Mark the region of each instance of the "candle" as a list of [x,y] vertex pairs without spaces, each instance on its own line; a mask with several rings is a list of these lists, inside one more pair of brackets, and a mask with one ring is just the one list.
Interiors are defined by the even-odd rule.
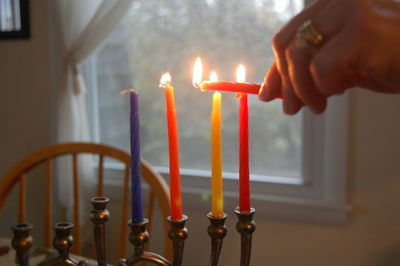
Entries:
[[243,83],[227,81],[220,81],[216,82],[208,81],[204,81],[199,84],[199,88],[203,91],[211,90],[214,91],[226,91],[240,93],[254,94],[258,94],[261,86],[260,84],[250,83]]
[[[241,93],[237,96],[239,97],[239,184],[240,188],[239,199],[239,206],[240,212],[250,212],[250,192],[249,169],[249,150],[248,127],[248,100],[247,93]],[[245,70],[242,64],[237,68],[237,76],[236,78],[239,83],[245,81]]]
[[131,191],[132,223],[139,223],[143,221],[142,199],[141,188],[141,169],[140,146],[140,127],[139,118],[138,97],[138,93],[133,90],[129,90],[130,98],[130,138],[131,160]]
[[193,87],[199,88],[203,91],[211,90],[214,91],[226,91],[240,93],[254,94],[258,94],[261,86],[261,84],[243,82],[221,81],[211,81],[213,80],[205,81],[202,80],[202,66],[201,59],[198,57],[195,62],[194,66],[193,75]]
[[[221,123],[221,95],[217,90],[213,95],[213,100],[211,116],[211,158],[212,180],[212,216],[215,218],[223,218],[223,193],[222,170],[222,150]],[[212,72],[210,76],[210,80],[217,80],[216,72]]]
[[180,185],[179,158],[178,128],[176,114],[174,95],[174,88],[170,85],[171,77],[169,73],[165,73],[161,78],[160,83],[160,87],[164,88],[165,94],[166,104],[166,108],[168,131],[169,150],[170,172],[170,188],[171,210],[171,218],[174,220],[182,220],[182,207]]

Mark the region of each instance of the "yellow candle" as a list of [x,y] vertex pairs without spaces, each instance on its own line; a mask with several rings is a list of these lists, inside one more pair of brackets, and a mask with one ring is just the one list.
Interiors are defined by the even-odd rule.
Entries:
[[222,148],[221,144],[222,140],[221,133],[221,95],[217,90],[213,96],[213,101],[211,117],[211,157],[212,179],[212,217],[219,218],[223,217],[223,193],[222,170]]

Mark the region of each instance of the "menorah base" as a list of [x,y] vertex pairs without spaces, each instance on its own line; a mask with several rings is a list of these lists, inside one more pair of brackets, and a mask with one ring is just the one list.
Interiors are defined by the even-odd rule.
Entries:
[[[181,220],[174,220],[170,217],[167,218],[170,224],[168,235],[173,246],[173,261],[170,262],[161,255],[143,250],[149,239],[149,235],[146,228],[149,221],[145,218],[142,222],[138,223],[129,222],[128,224],[131,229],[129,239],[134,248],[134,252],[128,259],[119,259],[118,266],[131,266],[139,264],[143,262],[150,262],[157,265],[164,266],[181,266],[183,262],[184,248],[185,241],[188,236],[188,231],[185,225],[188,217],[184,214]],[[47,260],[41,263],[40,266],[80,265],[82,266],[89,264],[85,261],[77,261],[70,256],[70,249],[73,244],[73,239],[71,234],[74,224],[67,222],[54,224],[55,235],[53,243],[59,254],[58,257]],[[94,238],[96,246],[97,265],[102,266],[107,266],[105,244],[106,234],[105,225],[109,217],[109,212],[105,209],[109,199],[104,197],[91,199],[93,209],[90,216],[94,226]],[[252,236],[255,230],[255,224],[253,220],[253,216],[256,211],[252,208],[249,212],[240,212],[237,207],[235,211],[238,218],[236,228],[241,236],[241,251],[240,266],[249,266],[251,254]],[[223,240],[227,232],[225,221],[228,215],[224,214],[222,218],[214,218],[210,212],[207,216],[210,222],[208,229],[208,233],[211,239],[211,253],[209,262],[209,266],[217,266],[222,248]],[[28,251],[32,244],[32,238],[29,233],[33,227],[31,224],[20,224],[13,227],[14,237],[12,242],[12,246],[16,251],[18,264],[24,266],[29,266],[29,258]]]

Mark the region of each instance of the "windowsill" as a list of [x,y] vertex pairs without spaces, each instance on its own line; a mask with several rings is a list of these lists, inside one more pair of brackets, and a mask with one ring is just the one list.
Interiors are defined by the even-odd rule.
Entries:
[[[284,177],[277,176],[261,175],[256,175],[250,174],[250,180],[256,182],[286,184],[296,185],[300,185],[304,183],[300,178]],[[181,168],[180,171],[181,175],[191,177],[211,178],[211,171]],[[223,172],[222,176],[226,179],[231,180],[238,180],[238,174],[230,172]],[[169,175],[169,168],[165,167],[153,167],[157,172],[163,175]]]

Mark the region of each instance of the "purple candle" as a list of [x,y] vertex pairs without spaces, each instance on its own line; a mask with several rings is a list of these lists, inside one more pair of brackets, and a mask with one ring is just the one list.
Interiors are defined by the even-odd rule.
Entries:
[[140,145],[140,128],[139,117],[138,94],[135,90],[130,90],[130,137],[131,159],[131,191],[132,223],[139,223],[143,221],[142,197],[141,180],[141,168]]

